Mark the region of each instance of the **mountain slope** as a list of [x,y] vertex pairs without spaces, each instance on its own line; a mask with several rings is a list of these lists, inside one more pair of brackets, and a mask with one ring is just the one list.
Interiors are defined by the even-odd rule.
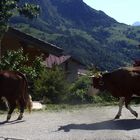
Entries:
[[[45,40],[55,44],[64,49],[66,53],[68,53],[72,55],[87,65],[93,65],[98,67],[103,70],[105,69],[110,70],[117,68],[121,66],[125,66],[131,64],[133,59],[140,58],[140,51],[137,46],[140,41],[140,27],[134,27],[119,23],[114,19],[106,15],[104,12],[93,9],[84,3],[83,0],[42,0],[38,1],[33,1],[41,6],[41,12],[39,18],[35,20],[31,21],[24,18],[18,17],[14,17],[11,21],[14,25],[16,27],[23,31],[33,35],[43,40]],[[29,3],[32,0],[28,0]]]

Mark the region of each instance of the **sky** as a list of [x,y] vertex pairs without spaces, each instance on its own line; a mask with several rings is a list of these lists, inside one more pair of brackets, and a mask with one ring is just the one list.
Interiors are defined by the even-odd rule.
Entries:
[[118,22],[123,23],[130,25],[131,25],[135,22],[139,21],[140,23],[140,0],[82,0],[91,7],[97,10],[101,10],[103,11],[109,16],[113,18],[118,21]]

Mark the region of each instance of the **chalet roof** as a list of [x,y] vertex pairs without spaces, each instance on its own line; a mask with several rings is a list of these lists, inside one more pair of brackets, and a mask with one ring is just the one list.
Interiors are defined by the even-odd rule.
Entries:
[[64,50],[60,48],[55,45],[51,44],[52,43],[45,42],[30,35],[20,31],[11,27],[10,26],[6,34],[9,34],[16,37],[17,38],[18,38],[26,43],[33,45],[37,48],[45,52],[47,52],[55,55],[58,56],[62,55],[63,51]]
[[69,60],[70,59],[74,61],[80,65],[86,66],[84,65],[80,62],[72,57],[73,56],[67,55],[63,55],[59,57],[58,57],[54,55],[51,54],[45,59],[44,64],[47,66],[45,67],[52,68],[53,65],[60,65],[65,62]]
[[71,56],[69,55],[65,55],[67,56],[63,55],[59,57],[58,57],[54,55],[51,54],[45,59],[44,64],[47,66],[45,67],[52,68],[54,64],[55,65],[59,65],[63,63],[68,60]]

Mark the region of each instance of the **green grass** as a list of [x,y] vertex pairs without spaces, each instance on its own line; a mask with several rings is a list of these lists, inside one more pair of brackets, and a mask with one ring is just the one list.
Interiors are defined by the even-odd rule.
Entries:
[[[55,112],[68,111],[72,111],[70,112],[77,110],[84,109],[92,107],[96,107],[111,106],[118,106],[118,102],[117,101],[115,102],[102,102],[98,103],[86,104],[73,104],[75,105],[69,104],[49,104],[45,105],[43,109],[37,110],[33,110],[33,112],[41,112],[39,111],[43,112],[42,111],[46,112],[44,111]],[[7,111],[0,110],[0,115],[5,114],[7,114]],[[136,104],[136,103],[132,101],[131,105],[138,106],[140,105],[140,104]],[[16,112],[18,112],[17,108],[15,111]],[[28,112],[28,110],[25,111]]]
[[67,104],[48,104],[46,105],[44,110],[47,111],[59,111],[57,112],[62,111],[66,111],[64,110],[70,111],[82,109],[90,107],[105,106],[109,106],[116,105],[119,103],[115,102],[110,103],[112,102],[101,102],[103,103],[99,103],[87,104],[73,104],[75,105]]

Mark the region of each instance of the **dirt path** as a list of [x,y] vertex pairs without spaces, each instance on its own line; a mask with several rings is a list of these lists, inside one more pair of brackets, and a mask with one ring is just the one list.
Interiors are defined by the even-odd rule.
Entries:
[[[140,122],[139,118],[135,119],[126,109],[123,109],[123,115],[121,119],[119,120],[113,121],[112,119],[116,114],[118,107],[107,106],[109,107],[94,107],[84,108],[77,110],[72,111],[50,112],[34,112],[31,114],[26,113],[23,121],[14,121],[15,118],[16,120],[17,114],[14,114],[11,121],[8,123],[4,123],[1,121],[5,120],[6,116],[4,115],[0,115],[0,140],[140,140]],[[140,107],[133,107],[139,114],[140,116]]]

